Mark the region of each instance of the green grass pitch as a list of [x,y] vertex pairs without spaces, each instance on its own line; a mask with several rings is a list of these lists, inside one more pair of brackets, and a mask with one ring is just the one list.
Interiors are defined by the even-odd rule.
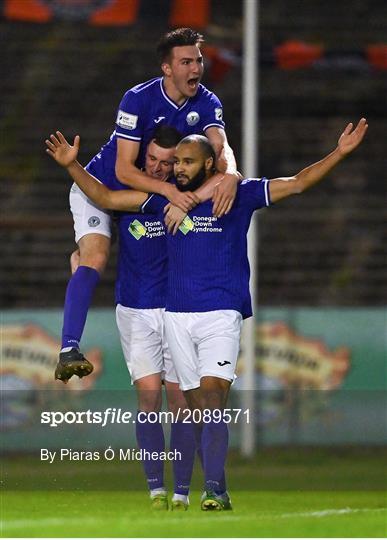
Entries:
[[[1,496],[1,537],[255,537],[385,537],[387,533],[387,520],[385,482],[386,459],[384,450],[363,451],[279,450],[262,450],[254,461],[245,461],[236,455],[231,455],[228,466],[230,491],[234,508],[232,512],[202,512],[199,507],[201,479],[201,472],[196,469],[190,509],[186,512],[169,512],[151,511],[140,466],[136,464],[109,463],[102,467],[95,464],[72,464],[31,466],[30,460],[22,456],[4,459],[2,466],[3,478],[6,487]],[[127,484],[127,489],[122,489],[121,479]],[[167,469],[167,478],[172,477]]]
[[12,537],[269,537],[384,537],[386,533],[386,510],[380,493],[366,492],[309,492],[293,493],[253,492],[233,491],[234,510],[230,512],[202,512],[199,508],[200,492],[194,492],[191,497],[191,508],[186,512],[150,512],[146,494],[138,492],[13,492],[8,494],[3,509],[5,517],[2,530],[3,536]]

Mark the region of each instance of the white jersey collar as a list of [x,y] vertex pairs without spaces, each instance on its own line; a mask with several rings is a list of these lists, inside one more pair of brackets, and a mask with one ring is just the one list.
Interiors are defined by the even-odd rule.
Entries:
[[174,108],[177,110],[179,110],[183,109],[188,102],[189,100],[189,98],[187,98],[181,106],[178,106],[174,101],[169,98],[164,89],[163,82],[163,78],[160,78],[160,87],[162,95],[167,102]]

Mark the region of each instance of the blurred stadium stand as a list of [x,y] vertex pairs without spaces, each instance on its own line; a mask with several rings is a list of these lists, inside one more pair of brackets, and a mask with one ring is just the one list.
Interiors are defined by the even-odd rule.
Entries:
[[[387,5],[384,0],[328,0],[323,3],[272,0],[261,4],[260,39],[262,64],[260,82],[259,174],[271,177],[293,174],[330,151],[346,123],[366,116],[371,126],[366,140],[360,149],[322,184],[301,197],[290,200],[260,214],[259,304],[272,306],[289,305],[381,306],[387,298],[386,170],[385,129],[387,117],[387,72],[370,66],[361,54],[370,44],[386,43]],[[61,307],[69,274],[68,256],[74,248],[72,222],[68,208],[69,181],[65,173],[45,155],[44,140],[53,130],[60,129],[70,138],[80,132],[82,139],[81,163],[86,164],[113,131],[117,105],[126,88],[159,74],[154,48],[156,39],[166,29],[149,17],[140,17],[138,22],[131,27],[103,28],[68,22],[33,24],[0,20],[1,60],[1,98],[0,191],[2,262],[0,274],[2,307]],[[239,160],[241,125],[241,3],[230,0],[212,0],[211,23],[204,32],[207,43],[229,53],[231,64],[220,78],[208,69],[204,82],[223,100],[229,140]],[[275,46],[293,39],[322,45],[332,52],[307,68],[292,70],[281,69],[268,59]],[[93,306],[110,306],[114,303],[115,246],[108,269],[97,290]]]

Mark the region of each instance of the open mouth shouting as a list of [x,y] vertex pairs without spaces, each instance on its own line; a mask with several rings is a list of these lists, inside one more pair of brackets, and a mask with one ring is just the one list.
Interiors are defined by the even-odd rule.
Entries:
[[200,78],[198,77],[195,77],[188,79],[187,84],[191,92],[197,92],[200,80]]

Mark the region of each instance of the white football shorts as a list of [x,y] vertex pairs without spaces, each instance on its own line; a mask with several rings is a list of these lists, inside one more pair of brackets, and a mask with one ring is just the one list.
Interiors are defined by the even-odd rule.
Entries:
[[75,235],[75,240],[77,243],[84,236],[91,233],[104,235],[110,238],[111,236],[111,218],[110,213],[103,210],[97,206],[82,192],[78,186],[74,183],[70,191],[69,202],[70,200],[70,208],[73,215]]
[[164,313],[164,308],[152,309],[137,309],[125,307],[119,304],[116,307],[116,320],[120,335],[120,338],[125,360],[133,383],[137,380],[148,375],[160,373],[163,380],[174,383],[178,383],[178,379],[174,367],[165,334]]
[[235,369],[239,351],[242,322],[242,315],[234,310],[217,310],[209,312],[185,313],[165,312],[165,324],[166,334],[180,386],[183,391],[198,388],[200,384],[200,379],[205,376],[213,376],[233,382],[235,375]]

